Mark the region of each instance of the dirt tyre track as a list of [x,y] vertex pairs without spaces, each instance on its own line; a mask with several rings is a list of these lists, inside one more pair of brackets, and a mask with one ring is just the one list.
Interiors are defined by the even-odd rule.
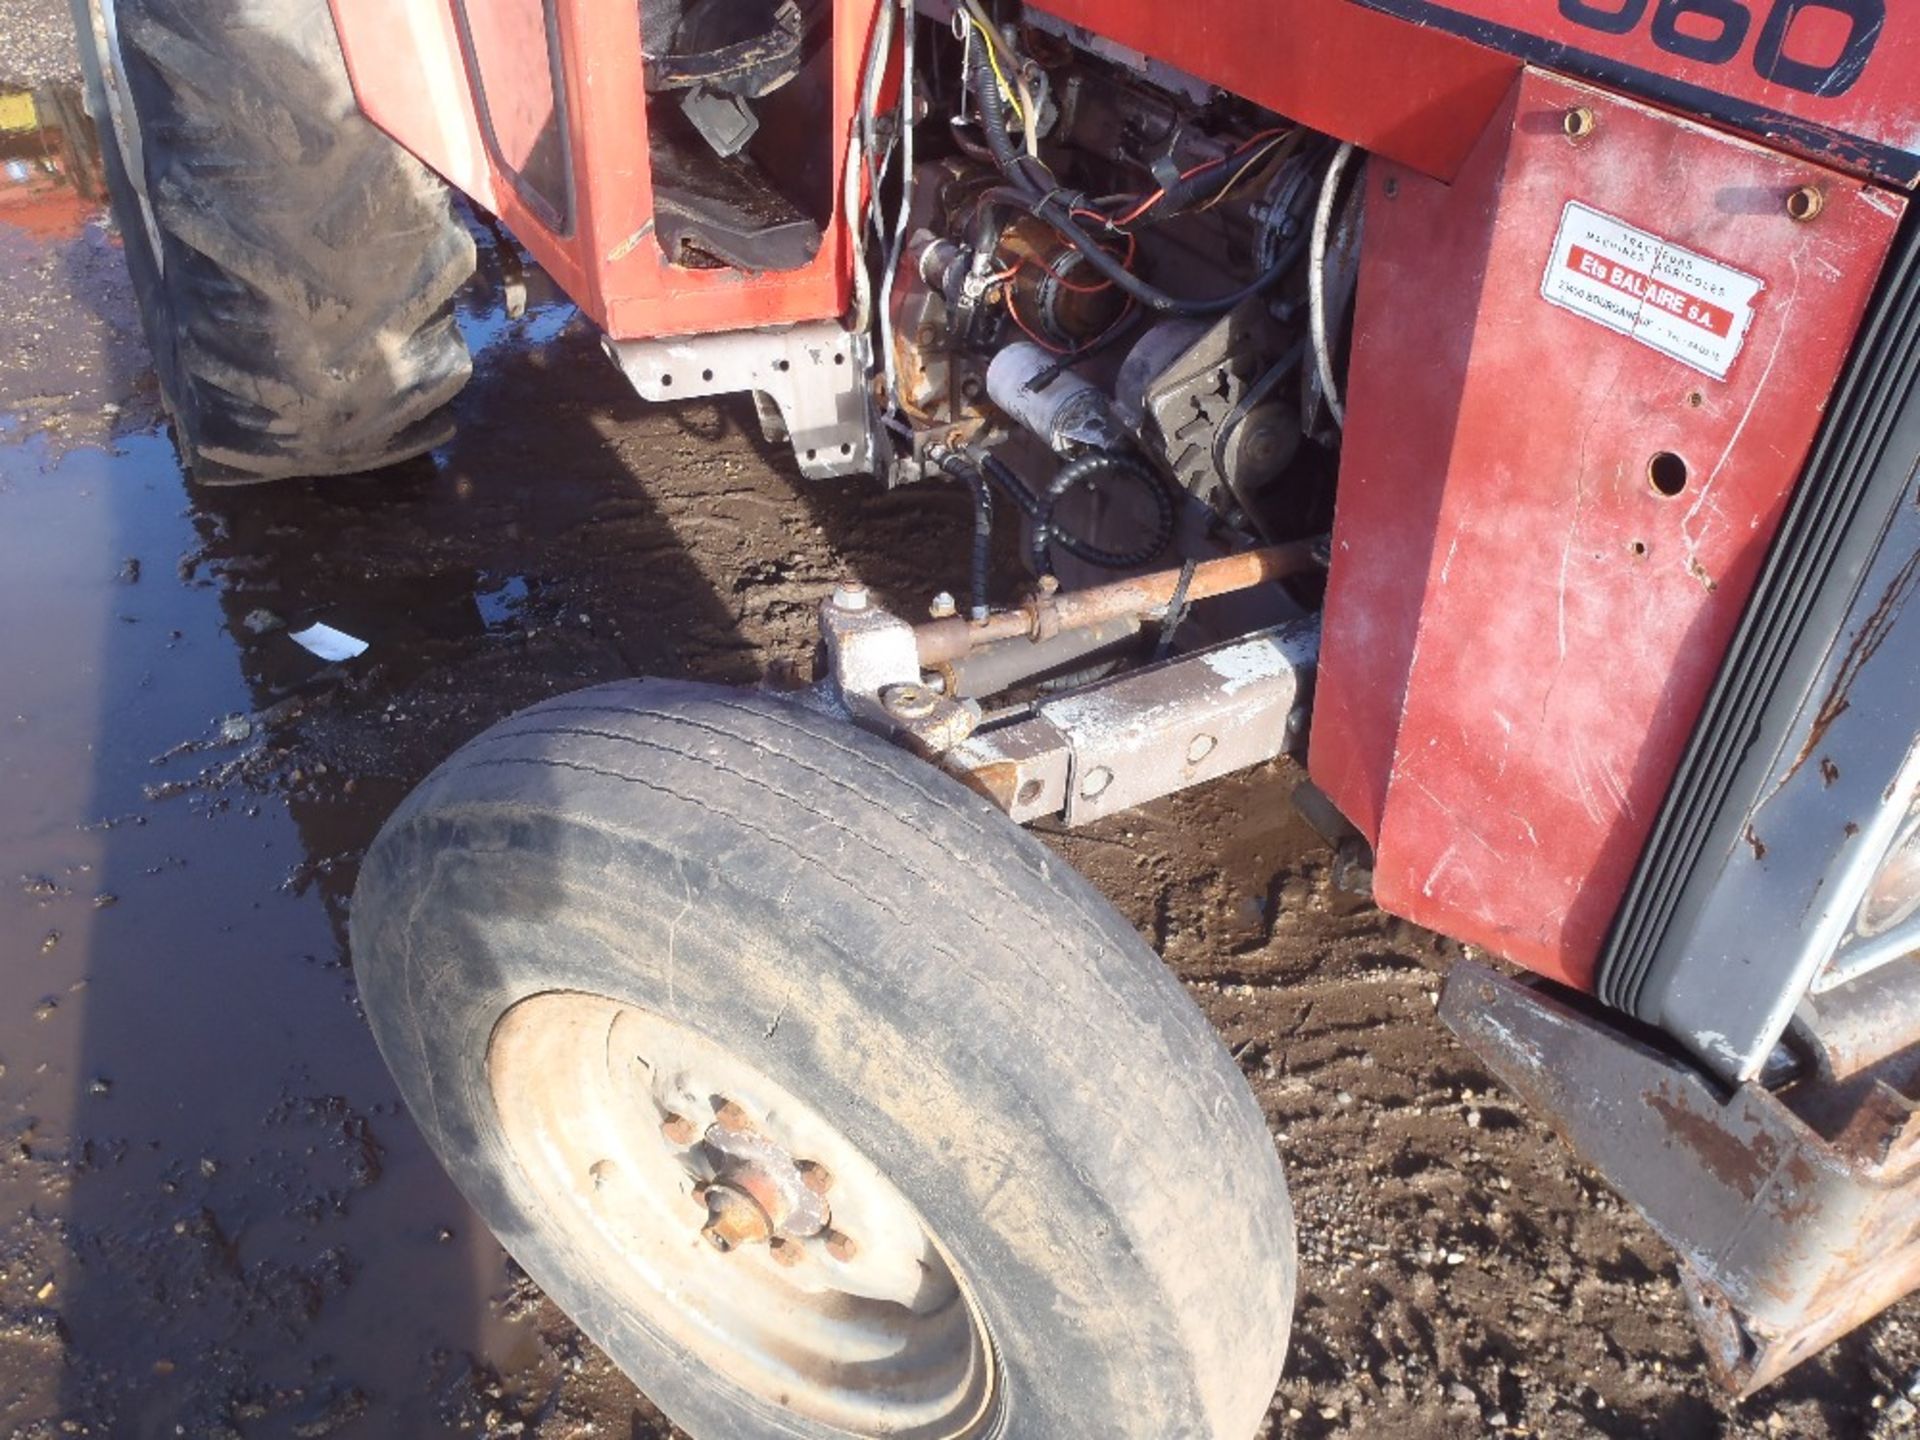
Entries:
[[420,454],[452,433],[446,405],[466,382],[471,362],[453,316],[452,297],[474,268],[474,247],[440,181],[363,116],[356,105],[326,0],[73,0],[90,100],[101,130],[108,182],[161,386],[194,478],[214,485],[365,471]]
[[1248,1440],[1265,1414],[1286,1350],[1296,1263],[1284,1175],[1257,1103],[1209,1023],[1127,923],[1068,866],[956,782],[871,737],[772,697],[689,683],[618,682],[536,706],[487,731],[436,771],[391,819],[365,861],[353,907],[352,952],[366,1011],[404,1097],[458,1184],[536,1281],[697,1440],[843,1435],[710,1374],[660,1326],[606,1258],[560,1235],[506,1141],[486,1062],[490,1039],[517,1002],[552,991],[586,992],[656,1013],[725,1048],[831,1119],[910,1201],[971,1292],[998,1360],[998,1416],[978,1433],[1013,1440]]

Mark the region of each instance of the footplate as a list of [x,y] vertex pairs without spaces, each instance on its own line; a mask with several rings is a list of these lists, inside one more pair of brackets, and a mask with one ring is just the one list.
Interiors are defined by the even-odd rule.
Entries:
[[1773,1091],[1753,1082],[1729,1092],[1637,1027],[1631,1032],[1547,983],[1521,980],[1470,962],[1449,973],[1440,1005],[1441,1018],[1505,1085],[1541,1113],[1678,1254],[1681,1279],[1717,1380],[1739,1395],[1750,1394],[1920,1286],[1920,1132],[1913,1095],[1920,1092],[1920,1050],[1909,1051],[1841,1084],[1802,1077]]

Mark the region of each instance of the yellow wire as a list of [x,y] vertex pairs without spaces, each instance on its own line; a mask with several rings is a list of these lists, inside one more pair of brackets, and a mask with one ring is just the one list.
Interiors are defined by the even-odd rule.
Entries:
[[983,25],[971,13],[963,11],[968,21],[979,34],[991,68],[1002,95],[1024,128],[1026,124],[1026,118],[1015,91],[1009,83],[1001,66],[994,40]]
[[1281,146],[1290,146],[1297,137],[1298,131],[1291,131],[1286,134],[1272,138],[1236,171],[1227,184],[1209,200],[1197,209],[1203,211],[1210,210],[1220,203],[1247,175],[1267,162]]

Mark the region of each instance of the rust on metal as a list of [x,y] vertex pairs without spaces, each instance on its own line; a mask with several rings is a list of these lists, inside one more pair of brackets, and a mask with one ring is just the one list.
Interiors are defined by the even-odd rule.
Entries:
[[1310,688],[1318,641],[1317,621],[1299,621],[1190,653],[1175,660],[1138,669],[1039,703],[1034,715],[979,731],[944,757],[945,766],[1020,822],[1064,813],[1068,825],[1077,825],[1275,758],[1299,733],[1295,722]]
[[1699,1070],[1547,986],[1463,961],[1447,976],[1440,1016],[1510,1089],[1546,1116],[1574,1150],[1632,1204],[1678,1255],[1680,1275],[1713,1374],[1730,1391],[1749,1395],[1920,1285],[1920,1052],[1911,1048],[1842,1083],[1810,1075],[1775,1093],[1753,1082],[1729,1092]]
[[1664,1086],[1657,1086],[1643,1097],[1648,1108],[1665,1120],[1674,1142],[1683,1146],[1726,1186],[1749,1195],[1757,1195],[1773,1174],[1778,1160],[1778,1147],[1765,1137],[1740,1138],[1717,1126],[1713,1119],[1666,1093]]
[[1916,553],[1896,574],[1870,616],[1851,640],[1844,663],[1827,693],[1799,754],[1780,782],[1783,787],[1820,748],[1831,726],[1851,705],[1851,687],[1893,629],[1894,622],[1920,589],[1920,552]]

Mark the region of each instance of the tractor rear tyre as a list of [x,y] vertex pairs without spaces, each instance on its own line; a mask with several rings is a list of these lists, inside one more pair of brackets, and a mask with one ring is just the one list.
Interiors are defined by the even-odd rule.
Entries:
[[326,0],[73,0],[91,111],[101,135],[109,191],[163,393],[189,470],[204,484],[233,484],[370,470],[419,454],[451,435],[447,404],[466,381],[471,362],[453,316],[452,296],[473,270],[475,249],[441,182],[361,114],[352,91]]
[[364,861],[351,915],[355,974],[374,1033],[414,1117],[466,1196],[527,1271],[683,1430],[700,1440],[986,1440],[1249,1440],[1265,1416],[1286,1350],[1296,1261],[1285,1179],[1261,1110],[1206,1018],[1118,913],[1045,847],[947,776],[866,734],[780,699],[692,684],[647,681],[613,684],[537,705],[478,737],[435,772],[389,821]]

